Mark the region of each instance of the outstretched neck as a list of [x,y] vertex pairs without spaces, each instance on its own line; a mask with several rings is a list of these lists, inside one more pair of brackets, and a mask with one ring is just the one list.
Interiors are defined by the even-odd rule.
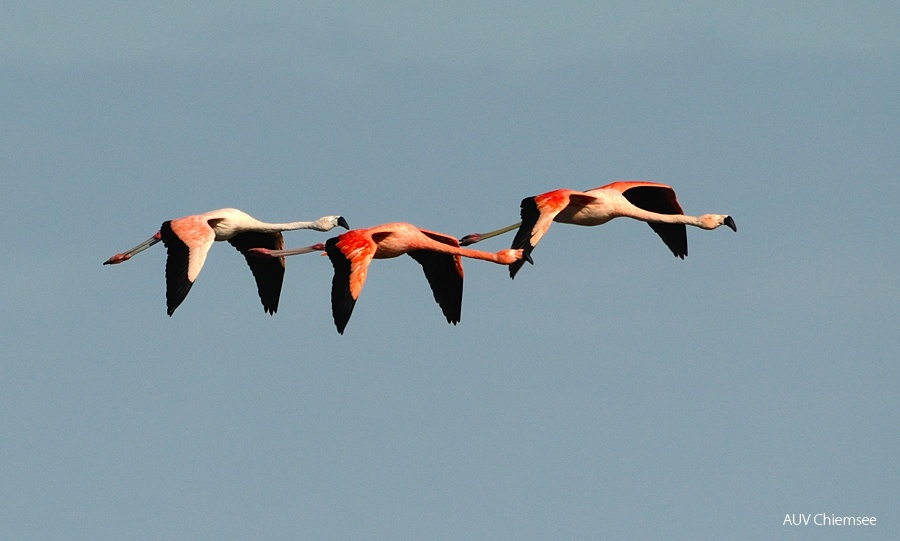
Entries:
[[629,210],[627,216],[650,223],[657,223],[680,224],[690,225],[696,227],[703,227],[702,223],[699,217],[681,214],[660,214],[635,207]]
[[296,221],[298,222],[278,223],[274,223],[258,222],[258,223],[255,229],[260,232],[267,233],[273,233],[283,231],[288,231],[302,229],[314,229],[325,230],[318,226],[317,222],[303,221]]

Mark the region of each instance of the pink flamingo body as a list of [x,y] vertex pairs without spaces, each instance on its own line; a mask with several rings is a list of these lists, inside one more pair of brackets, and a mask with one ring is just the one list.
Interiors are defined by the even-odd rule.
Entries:
[[[734,220],[728,215],[708,214],[695,217],[684,214],[672,187],[662,184],[643,181],[619,181],[583,192],[569,189],[560,189],[523,199],[521,203],[521,222],[489,233],[468,235],[459,240],[461,245],[468,245],[519,227],[511,247],[523,250],[525,255],[530,254],[553,222],[587,226],[602,225],[617,217],[628,217],[646,222],[660,237],[676,257],[683,258],[687,255],[687,242],[686,225],[709,230],[725,225],[736,231]],[[522,265],[522,260],[510,265],[510,276],[514,277]]]
[[146,241],[125,252],[110,257],[104,264],[117,264],[127,261],[136,254],[161,241],[167,247],[166,284],[167,314],[171,316],[187,295],[203,267],[209,250],[215,241],[227,241],[243,254],[255,278],[260,299],[266,312],[273,315],[277,310],[283,281],[285,265],[283,258],[266,260],[255,257],[249,251],[253,248],[281,249],[285,246],[281,231],[304,229],[327,231],[337,226],[350,229],[342,216],[326,216],[310,222],[268,223],[260,221],[239,210],[227,208],[165,221],[159,231]]
[[397,222],[384,224],[370,228],[353,230],[328,240],[325,244],[291,250],[254,249],[250,251],[263,257],[282,257],[324,249],[334,268],[331,297],[333,318],[339,333],[343,334],[366,279],[369,266],[373,259],[387,259],[407,254],[421,264],[434,296],[448,322],[454,325],[460,321],[464,273],[460,257],[485,260],[504,265],[510,265],[523,257],[523,251],[510,249],[492,253],[462,248],[454,237],[440,233],[420,229],[410,224]]

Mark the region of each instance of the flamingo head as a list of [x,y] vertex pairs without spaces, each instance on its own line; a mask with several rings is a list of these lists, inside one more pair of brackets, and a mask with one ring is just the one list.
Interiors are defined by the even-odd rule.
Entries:
[[732,217],[728,215],[711,214],[708,214],[700,216],[700,224],[703,229],[712,230],[724,225],[736,232],[736,225]]
[[342,227],[349,230],[349,225],[345,217],[333,215],[334,216],[327,216],[319,218],[313,222],[313,229],[321,231],[328,231],[336,227]]

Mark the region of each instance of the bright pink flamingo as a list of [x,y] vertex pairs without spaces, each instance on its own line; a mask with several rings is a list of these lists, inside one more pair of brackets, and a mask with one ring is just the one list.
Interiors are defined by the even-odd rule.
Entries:
[[371,260],[393,258],[406,253],[421,264],[434,296],[448,322],[454,325],[460,321],[463,283],[463,270],[460,256],[479,259],[509,266],[523,257],[523,249],[509,249],[491,253],[462,248],[454,237],[420,229],[408,223],[388,223],[371,228],[351,230],[322,244],[291,250],[275,250],[264,248],[254,248],[249,251],[261,257],[281,257],[324,250],[330,258],[334,268],[331,297],[333,318],[339,333],[343,333],[365,281]]
[[[696,217],[685,215],[672,188],[663,184],[641,181],[620,181],[582,192],[568,189],[560,189],[523,199],[521,203],[521,222],[488,233],[467,235],[458,241],[462,247],[518,228],[511,248],[523,249],[525,256],[529,256],[537,244],[553,222],[590,226],[600,225],[618,217],[628,217],[647,222],[669,248],[676,257],[684,258],[688,254],[687,245],[686,224],[711,231],[725,224],[736,232],[736,224],[730,215],[707,214]],[[521,260],[510,265],[510,277],[514,277],[523,264]]]
[[304,229],[327,231],[337,226],[350,229],[346,221],[342,216],[326,216],[311,222],[269,223],[262,222],[239,210],[228,208],[166,221],[155,235],[128,251],[111,256],[104,264],[118,264],[128,260],[136,254],[152,246],[161,240],[167,248],[166,277],[167,290],[166,294],[168,315],[171,316],[187,295],[200,272],[213,241],[228,241],[244,255],[257,283],[258,293],[265,311],[273,315],[277,311],[283,280],[285,263],[282,258],[266,260],[251,256],[249,249],[260,247],[278,249],[285,247],[281,231]]

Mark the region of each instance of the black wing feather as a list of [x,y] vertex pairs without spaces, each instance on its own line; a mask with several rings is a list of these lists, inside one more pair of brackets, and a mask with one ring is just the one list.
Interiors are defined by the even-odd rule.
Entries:
[[283,257],[277,258],[261,258],[251,255],[250,248],[266,248],[272,250],[283,249],[284,242],[281,233],[244,232],[234,236],[228,242],[244,255],[246,261],[252,272],[256,282],[259,296],[265,311],[271,315],[277,312],[285,271],[285,261]]
[[[632,204],[642,209],[660,214],[683,214],[672,190],[668,188],[662,188],[651,186],[636,186],[623,191],[623,196]],[[656,232],[676,257],[683,258],[688,254],[686,226],[682,224],[649,223],[648,225]]]
[[332,282],[331,300],[333,319],[339,333],[343,333],[352,313],[356,300],[352,296],[350,290],[351,263],[337,246],[340,237],[334,237],[325,242],[325,250],[334,268],[334,274]]
[[188,278],[189,250],[187,246],[172,230],[170,221],[165,221],[160,228],[161,239],[167,249],[167,257],[165,270],[166,280],[167,315],[172,316],[177,307],[184,301],[193,284]]
[[523,249],[523,258],[509,265],[509,270],[510,276],[513,280],[517,273],[525,263],[534,248],[530,241],[533,230],[540,216],[535,197],[530,197],[522,200],[520,206],[521,225],[517,231],[512,243],[511,249]]
[[414,259],[422,265],[426,277],[433,293],[434,299],[439,305],[448,322],[455,325],[461,320],[461,305],[463,293],[463,278],[457,270],[456,258],[454,255],[441,253],[428,250],[415,250],[407,253]]

